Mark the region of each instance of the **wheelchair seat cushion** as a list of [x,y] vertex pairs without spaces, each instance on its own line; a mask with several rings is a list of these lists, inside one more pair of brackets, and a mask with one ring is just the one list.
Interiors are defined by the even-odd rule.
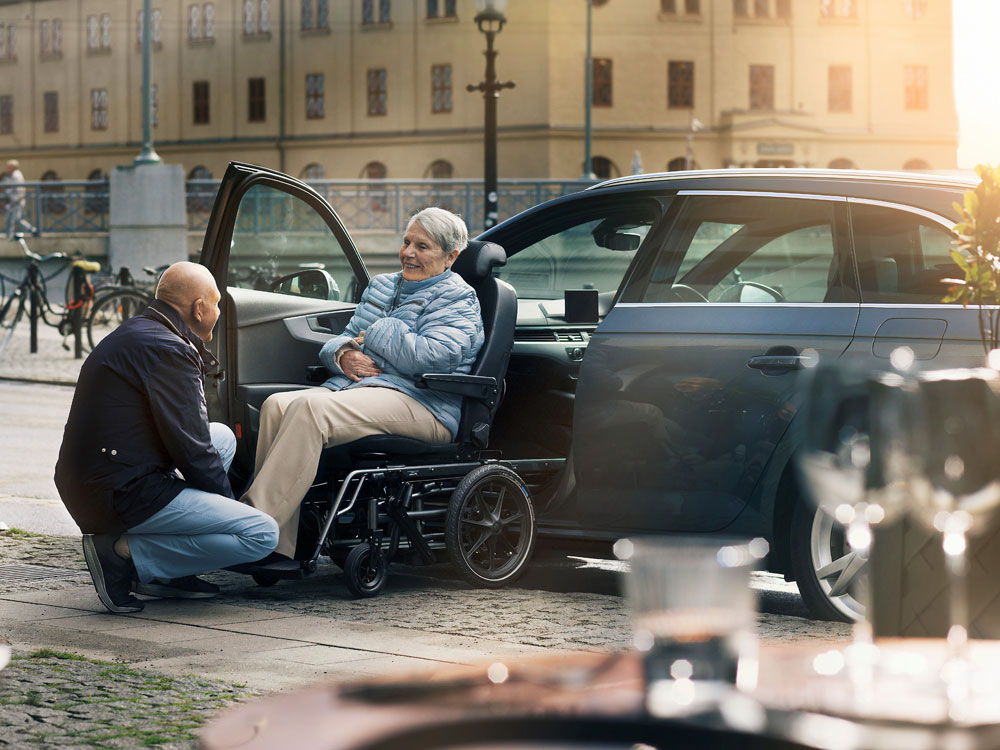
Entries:
[[371,435],[351,442],[325,449],[321,457],[319,476],[323,476],[326,470],[353,468],[357,463],[357,458],[363,454],[379,453],[394,457],[406,457],[411,463],[424,463],[456,460],[461,446],[456,443],[434,444],[399,435]]

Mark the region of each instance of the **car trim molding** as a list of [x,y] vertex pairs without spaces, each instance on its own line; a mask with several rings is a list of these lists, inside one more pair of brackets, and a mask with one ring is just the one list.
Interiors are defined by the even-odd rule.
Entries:
[[927,210],[908,205],[875,199],[859,198],[852,197],[847,199],[850,204],[861,204],[888,208],[903,211],[922,216],[946,228],[949,232],[953,232],[957,222],[946,218]]
[[804,193],[793,193],[751,190],[745,190],[687,189],[678,191],[677,196],[724,196],[757,197],[783,198],[830,201],[835,202],[847,202],[847,197]]
[[[834,303],[816,302],[752,303],[730,302],[621,302],[615,305],[615,309],[622,307],[668,307],[673,308],[682,307],[703,308],[707,305],[714,307],[754,308],[815,307],[827,309],[840,308],[858,308],[860,303]],[[912,307],[912,305],[898,305],[902,307]]]

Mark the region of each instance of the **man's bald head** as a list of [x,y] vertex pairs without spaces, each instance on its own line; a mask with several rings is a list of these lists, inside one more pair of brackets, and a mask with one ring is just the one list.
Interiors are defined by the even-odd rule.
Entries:
[[212,330],[219,316],[218,305],[220,294],[214,278],[209,270],[200,264],[183,261],[174,264],[167,268],[160,277],[155,293],[156,299],[169,304],[179,312],[187,325],[204,341],[210,341],[212,337]]

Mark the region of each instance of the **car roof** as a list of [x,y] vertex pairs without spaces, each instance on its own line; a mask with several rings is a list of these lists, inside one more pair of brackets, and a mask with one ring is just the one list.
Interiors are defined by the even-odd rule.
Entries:
[[740,168],[736,169],[694,170],[633,175],[610,179],[588,187],[587,191],[601,190],[606,188],[626,186],[656,186],[681,188],[685,183],[720,182],[730,183],[734,189],[761,188],[760,182],[774,183],[801,182],[804,189],[812,182],[837,183],[882,183],[888,185],[909,185],[950,189],[969,189],[978,183],[973,173],[969,176],[937,174],[922,172],[908,172],[799,168]]

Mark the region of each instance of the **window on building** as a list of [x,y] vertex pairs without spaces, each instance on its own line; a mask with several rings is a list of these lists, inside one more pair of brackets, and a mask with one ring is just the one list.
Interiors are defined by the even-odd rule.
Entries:
[[[162,14],[161,10],[157,8],[152,10],[150,22],[150,35],[152,44],[154,48],[158,48],[162,47]],[[137,47],[141,47],[143,42],[143,26],[144,14],[141,9],[137,11],[136,20],[136,41]]]
[[195,81],[192,86],[193,104],[193,124],[208,124],[210,121],[210,90],[208,81]]
[[927,12],[927,0],[903,0],[904,12],[907,17],[915,20],[920,18]]
[[453,179],[454,169],[452,163],[443,159],[439,159],[432,162],[424,174],[432,179]]
[[833,169],[856,169],[855,163],[852,160],[845,158],[837,158],[828,163],[828,168]]
[[329,27],[329,5],[328,0],[316,0],[315,4],[312,0],[301,0],[301,30],[308,31],[315,29],[322,30],[327,30]]
[[325,180],[325,169],[321,164],[315,163],[309,163],[303,170],[301,174],[302,179],[308,181]]
[[202,38],[205,40],[214,40],[214,3],[204,3],[202,9],[202,17],[203,21],[202,30]]
[[733,0],[733,10],[735,18],[745,18],[749,17],[749,13],[748,0]]
[[188,37],[189,41],[197,41],[201,39],[201,7],[197,4],[191,4],[188,9]]
[[324,102],[324,78],[323,74],[306,74],[306,115],[307,119],[321,119],[325,117]]
[[685,0],[685,14],[700,14],[700,0]]
[[918,158],[913,158],[904,163],[903,168],[905,170],[925,170],[930,169],[930,165],[926,160]]
[[438,17],[439,13],[438,0],[427,0],[426,5],[426,13],[428,18],[434,18]]
[[451,18],[457,16],[456,0],[426,0],[426,13],[428,18],[435,18],[442,17]]
[[213,177],[212,172],[203,165],[198,165],[191,170],[187,176],[188,181],[185,186],[187,209],[188,213],[206,213],[212,209],[216,188],[215,184],[205,184],[206,181],[211,181]]
[[372,180],[387,179],[387,167],[381,162],[374,161],[367,163],[362,171],[362,178]]
[[754,15],[758,18],[765,18],[769,16],[769,0],[754,0]]
[[833,65],[828,68],[828,108],[830,112],[850,112],[852,108],[852,66]]
[[61,54],[62,50],[62,24],[61,19],[52,19],[52,50],[53,54]]
[[687,169],[687,158],[682,156],[683,157],[676,157],[668,162],[667,167],[667,171],[683,171]]
[[99,35],[99,21],[97,15],[91,15],[87,17],[86,25],[87,33],[87,48],[91,51],[99,49],[100,36]]
[[774,65],[750,65],[750,98],[749,105],[751,110],[774,110]]
[[791,0],[776,0],[775,14],[778,18],[785,19],[791,19]]
[[[158,88],[157,84],[153,83],[150,88],[151,108],[151,126],[155,128],[158,124]],[[141,99],[141,93],[140,95],[140,101]]]
[[924,65],[905,65],[904,70],[905,108],[909,110],[924,110],[929,108],[928,77],[928,67]]
[[0,95],[0,135],[4,135],[13,133],[13,95]]
[[244,0],[243,7],[243,32],[244,36],[268,35],[270,31],[270,4],[269,0]]
[[314,29],[313,6],[312,0],[301,0],[300,13],[300,28],[305,31]]
[[694,104],[694,63],[690,61],[668,61],[668,108],[692,108]]
[[262,122],[266,121],[265,78],[250,78],[248,82],[248,122]]
[[819,0],[820,4],[820,15],[825,18],[857,18],[857,4],[856,0]]
[[86,187],[84,207],[85,212],[93,214],[107,213],[109,209],[109,179],[107,173],[100,168],[92,170],[88,175],[87,182],[92,183]]
[[44,56],[50,53],[50,29],[48,20],[41,20],[39,23],[39,46],[40,54]]
[[106,13],[100,16],[100,44],[102,49],[110,49],[111,45],[111,15]]
[[43,93],[44,117],[44,132],[52,133],[59,131],[59,105],[58,92],[48,91]]
[[618,170],[611,160],[602,156],[594,156],[591,161],[592,172],[600,179],[608,179],[619,176]]
[[91,89],[91,124],[92,130],[106,130],[108,126],[108,98],[107,89]]
[[55,170],[47,170],[41,176],[40,181],[44,183],[53,183],[53,184],[42,186],[40,191],[43,195],[42,202],[42,210],[44,213],[57,215],[65,213],[67,209],[67,203],[65,199],[62,195],[65,189],[61,183],[62,179]]
[[7,57],[11,59],[16,59],[16,37],[17,27],[13,24],[8,24],[6,30],[6,41]]
[[593,58],[592,63],[592,106],[612,106],[613,100],[613,79],[612,60],[608,58]]
[[367,73],[367,114],[370,116],[384,116],[387,112],[387,92],[386,88],[387,78],[385,69],[370,69]]
[[391,22],[391,0],[362,0],[362,23],[366,25],[377,23],[387,24]]
[[446,113],[452,111],[452,66],[448,64],[432,65],[432,113]]

